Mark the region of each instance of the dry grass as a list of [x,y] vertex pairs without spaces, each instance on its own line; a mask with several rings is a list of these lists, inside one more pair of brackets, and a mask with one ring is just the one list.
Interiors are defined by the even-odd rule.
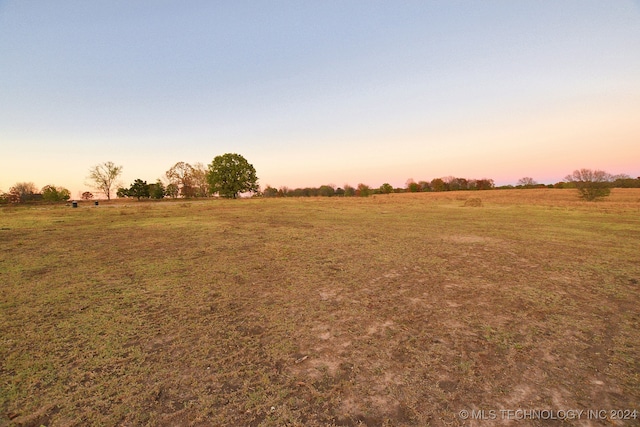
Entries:
[[[75,210],[67,207],[0,209],[0,425],[99,425],[410,426],[462,424],[460,409],[640,409],[639,291],[640,191],[616,189],[605,202],[581,203],[570,190],[518,190],[376,196],[368,199],[282,199],[83,205]],[[468,198],[481,198],[482,208],[463,207]]]

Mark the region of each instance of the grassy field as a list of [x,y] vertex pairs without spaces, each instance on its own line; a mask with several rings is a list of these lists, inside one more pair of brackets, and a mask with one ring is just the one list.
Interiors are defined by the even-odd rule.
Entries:
[[[358,198],[224,200],[82,204],[78,209],[62,206],[0,208],[0,425],[32,426],[109,425],[365,426],[493,425],[501,421],[464,420],[459,411],[515,409],[640,410],[640,190],[614,189],[610,198],[598,203],[579,202],[572,190],[539,190],[404,194]],[[523,422],[519,425],[638,425],[639,420],[580,420]],[[482,207],[465,207],[469,198],[481,198]]]

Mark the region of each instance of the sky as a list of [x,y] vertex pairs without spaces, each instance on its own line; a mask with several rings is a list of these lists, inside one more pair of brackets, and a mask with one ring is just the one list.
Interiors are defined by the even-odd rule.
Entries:
[[640,176],[640,1],[536,0],[357,1],[353,0],[258,1],[70,0],[0,0],[0,192],[19,182],[33,182],[39,188],[50,184],[70,188],[73,197],[91,188],[87,179],[89,168],[109,160],[123,167],[122,184],[127,186],[138,178],[153,183],[178,161],[209,164],[217,154],[239,153],[255,166],[261,185],[297,187],[364,183],[376,188],[385,182],[402,188],[410,177],[417,181],[446,176],[494,179],[497,185],[514,184],[525,175],[543,183],[557,182],[577,168],[589,168]]

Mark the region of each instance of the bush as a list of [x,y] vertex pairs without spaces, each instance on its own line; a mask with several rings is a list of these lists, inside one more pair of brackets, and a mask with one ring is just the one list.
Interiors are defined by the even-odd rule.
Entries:
[[359,183],[357,188],[356,193],[357,196],[362,197],[367,197],[371,194],[371,190],[369,186],[365,184],[361,183]]
[[587,169],[579,169],[581,170],[576,170],[571,174],[566,176],[565,180],[574,185],[579,193],[579,197],[588,201],[595,201],[603,198],[609,195],[611,190],[610,190],[612,178],[611,175],[604,171]]

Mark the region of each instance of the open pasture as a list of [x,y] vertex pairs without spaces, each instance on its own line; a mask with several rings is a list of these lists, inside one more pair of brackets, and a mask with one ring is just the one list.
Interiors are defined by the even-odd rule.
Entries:
[[[495,425],[497,421],[462,420],[460,411],[515,409],[640,410],[640,191],[617,189],[604,202],[580,202],[572,190],[539,190],[398,194],[361,198],[271,199],[144,202],[81,203],[79,208],[43,206],[0,209],[0,425],[49,426],[87,425],[388,426]],[[587,425],[585,420],[524,422],[528,425]],[[637,421],[590,420],[591,425],[637,425]],[[481,198],[482,207],[464,206],[469,198]]]

